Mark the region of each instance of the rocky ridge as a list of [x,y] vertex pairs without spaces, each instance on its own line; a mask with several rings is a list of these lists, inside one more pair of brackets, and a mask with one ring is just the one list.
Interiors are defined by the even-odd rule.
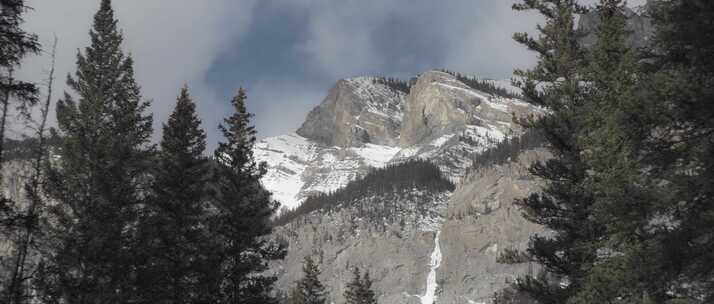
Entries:
[[[418,76],[406,94],[366,77],[342,80],[332,88],[323,102],[309,113],[306,121],[296,133],[264,139],[255,146],[256,159],[268,162],[269,170],[262,182],[286,208],[295,208],[304,197],[320,192],[326,193],[343,187],[350,181],[365,175],[370,169],[415,158],[427,159],[436,164],[459,187],[453,192],[434,193],[417,189],[376,194],[350,202],[335,202],[339,207],[313,211],[277,228],[273,235],[290,246],[286,259],[272,265],[271,269],[278,275],[277,289],[286,295],[301,275],[301,260],[309,254],[321,264],[322,280],[326,285],[333,303],[343,303],[342,292],[354,265],[370,272],[381,303],[454,303],[488,303],[493,294],[521,275],[534,270],[534,265],[504,265],[496,262],[497,256],[506,249],[524,249],[531,235],[541,229],[525,220],[512,202],[514,198],[525,196],[538,188],[538,182],[529,177],[527,167],[534,161],[545,157],[545,151],[528,151],[506,164],[471,171],[471,156],[523,131],[512,122],[513,116],[540,115],[543,110],[518,99],[494,95],[470,87],[452,74],[438,71],[428,71]],[[368,206],[378,214],[384,204],[399,207],[388,216],[366,216],[363,207]]]
[[[523,197],[538,189],[540,183],[529,176],[527,169],[533,161],[545,159],[548,153],[540,149],[522,152],[518,159],[507,164],[491,166],[473,171],[454,192],[431,193],[417,190],[376,195],[345,203],[344,207],[312,212],[286,225],[277,228],[273,235],[289,246],[287,258],[271,266],[278,276],[277,288],[285,295],[302,275],[300,267],[303,257],[310,255],[320,262],[321,280],[326,286],[332,303],[344,303],[342,295],[353,266],[370,272],[380,303],[412,303],[433,304],[435,298],[440,303],[490,303],[492,295],[522,275],[538,271],[537,266],[526,263],[515,265],[499,264],[496,258],[506,249],[525,249],[532,234],[542,232],[543,229],[525,220],[513,202],[514,198]],[[386,204],[399,206],[398,216],[382,217],[366,216],[363,206],[379,209]]]
[[264,139],[258,142],[254,151],[256,158],[269,164],[269,171],[263,180],[264,184],[285,207],[293,209],[306,197],[317,192],[329,192],[345,186],[349,181],[365,174],[370,168],[414,158],[426,158],[439,165],[446,174],[455,181],[460,181],[470,164],[470,156],[491,146],[507,137],[520,131],[518,126],[512,124],[513,114],[520,116],[543,111],[520,100],[486,93],[471,88],[448,73],[436,71],[429,71],[420,75],[407,94],[380,83],[369,77],[362,77],[338,81],[321,104],[310,112],[305,122],[296,133]]
[[[626,19],[626,29],[629,33],[627,39],[627,43],[634,48],[641,48],[649,46],[652,38],[654,36],[655,28],[650,17],[646,13],[650,5],[649,1],[644,6],[632,8],[628,7],[624,11]],[[601,23],[599,17],[596,12],[590,12],[579,17],[578,28],[585,34],[580,41],[583,46],[587,48],[594,46],[597,41],[597,29]]]

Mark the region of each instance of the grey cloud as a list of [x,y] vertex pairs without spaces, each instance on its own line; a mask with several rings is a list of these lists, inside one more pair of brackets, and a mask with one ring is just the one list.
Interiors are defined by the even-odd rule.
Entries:
[[[270,79],[250,79],[250,102],[269,104],[260,108],[255,121],[262,136],[291,132],[299,125],[307,111],[324,97],[327,87],[339,78],[377,72],[405,76],[416,71],[408,65],[431,68],[445,67],[462,72],[497,78],[508,77],[513,68],[529,66],[535,62],[533,55],[510,39],[514,32],[533,31],[540,18],[532,13],[513,12],[510,7],[515,0],[452,0],[444,1],[422,0],[374,0],[352,1],[326,0],[272,0],[265,2],[254,0],[115,0],[114,5],[126,38],[125,49],[134,55],[138,79],[145,97],[154,101],[153,109],[157,128],[172,109],[179,87],[188,82],[199,105],[211,145],[217,140],[215,129],[221,118],[227,114],[229,96],[218,96],[227,88],[217,88],[206,81],[206,74],[213,63],[226,52],[241,52],[241,36],[249,30],[253,19],[262,17],[255,14],[256,7],[263,5],[299,16],[305,20],[305,27],[293,29],[297,33],[304,33],[305,40],[293,46],[303,58],[311,75],[276,75]],[[39,34],[43,43],[48,47],[54,33],[61,39],[58,57],[58,84],[63,85],[64,75],[74,71],[76,51],[88,44],[88,30],[100,0],[28,0],[28,4],[36,9],[27,15],[27,29]],[[397,20],[411,39],[423,39],[421,53],[385,44],[383,31]],[[22,72],[26,79],[41,80],[48,63],[47,55],[27,60]],[[630,5],[640,5],[646,0],[630,0]],[[385,49],[398,55],[384,53]],[[64,91],[63,86],[55,92]]]
[[[210,131],[214,130],[222,113],[218,104],[224,104],[204,80],[205,74],[211,63],[234,42],[249,27],[256,0],[220,0],[202,1],[180,0],[116,0],[113,4],[122,29],[125,35],[125,50],[135,58],[137,79],[142,86],[144,98],[153,100],[152,111],[155,117],[155,124],[158,132],[160,124],[168,115],[173,107],[179,88],[185,83],[189,84],[202,112],[205,127]],[[26,15],[27,29],[38,34],[46,48],[51,44],[52,36],[57,35],[59,39],[58,60],[57,65],[59,92],[64,90],[64,76],[75,71],[75,57],[78,49],[82,49],[88,45],[88,33],[93,16],[99,5],[99,0],[75,0],[67,1],[45,0],[29,0],[27,4],[35,9]],[[29,79],[41,79],[49,61],[46,55],[29,59],[23,68],[23,75]]]
[[255,102],[270,102],[271,107],[261,107],[261,110],[255,112],[255,120],[257,129],[261,138],[280,135],[295,131],[305,119],[307,111],[313,107],[325,97],[326,93],[326,88],[312,84],[295,81],[261,81],[250,87],[247,92],[248,96],[248,106]]

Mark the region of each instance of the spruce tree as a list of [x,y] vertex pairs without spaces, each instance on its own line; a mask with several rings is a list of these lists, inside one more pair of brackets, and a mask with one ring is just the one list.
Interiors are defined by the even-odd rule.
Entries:
[[37,102],[38,88],[32,83],[20,80],[14,77],[15,72],[27,55],[40,53],[40,46],[36,35],[29,33],[22,29],[23,15],[27,9],[24,0],[0,0],[0,46],[0,92],[0,105],[1,109],[0,116],[0,169],[2,168],[5,137],[5,132],[12,99],[18,102],[17,106],[23,108]]
[[589,169],[584,185],[593,193],[592,219],[605,229],[604,235],[596,242],[597,261],[588,268],[580,290],[570,299],[570,303],[585,303],[625,301],[631,303],[661,302],[667,297],[662,287],[646,286],[643,282],[659,276],[656,246],[652,247],[649,241],[653,236],[648,228],[652,219],[650,211],[652,202],[656,202],[661,193],[654,191],[657,187],[645,173],[642,163],[642,141],[651,131],[651,125],[647,124],[648,116],[647,101],[641,100],[639,92],[641,87],[636,52],[627,45],[625,3],[621,0],[601,0],[594,10],[601,22],[597,30],[597,41],[587,55],[587,64],[583,69],[584,80],[587,84],[585,110],[587,114],[580,123],[587,132],[581,135],[578,141],[583,150],[583,157]]
[[44,235],[46,223],[44,219],[44,211],[46,203],[42,188],[45,178],[47,159],[49,153],[47,133],[49,110],[52,103],[57,39],[55,39],[51,55],[52,61],[47,82],[47,94],[44,101],[39,110],[40,115],[39,121],[35,121],[29,113],[25,113],[35,129],[35,135],[32,147],[31,172],[24,186],[27,206],[16,206],[10,214],[17,219],[14,224],[13,248],[12,265],[7,292],[7,304],[32,303],[31,282],[36,269],[39,256],[38,245],[45,241],[41,239]]
[[225,138],[225,142],[220,142],[214,154],[216,163],[213,181],[215,185],[215,193],[213,201],[217,212],[211,219],[211,232],[219,247],[221,277],[219,281],[220,291],[217,303],[271,303],[278,301],[269,294],[277,278],[264,274],[268,261],[283,258],[286,250],[265,238],[272,230],[271,218],[278,206],[277,202],[271,199],[271,193],[262,187],[259,179],[266,173],[266,164],[254,161],[253,150],[256,139],[256,132],[250,121],[252,114],[248,113],[245,104],[247,96],[242,87],[231,102],[234,112],[231,116],[227,117],[219,128]]
[[377,302],[376,295],[372,288],[372,284],[373,284],[372,280],[369,274],[369,272],[366,272],[363,277],[362,279],[363,293],[363,298],[362,296],[363,302],[361,303],[368,304],[376,304]]
[[[659,1],[655,3],[658,32],[651,57],[639,61],[637,51],[627,48],[624,0],[601,0],[596,9],[601,22],[597,30],[598,41],[574,67],[575,75],[581,78],[579,86],[580,101],[551,108],[552,112],[543,119],[530,125],[537,126],[561,113],[567,113],[561,121],[572,127],[571,145],[579,170],[566,166],[536,166],[534,172],[548,182],[544,192],[549,195],[557,185],[577,190],[588,195],[576,205],[570,200],[558,200],[555,209],[543,203],[543,196],[535,195],[521,202],[530,218],[555,231],[554,240],[570,240],[570,246],[550,249],[554,256],[543,249],[547,243],[535,239],[529,253],[539,262],[552,261],[557,263],[544,263],[548,272],[568,279],[561,287],[549,285],[548,279],[520,281],[520,287],[543,303],[706,303],[712,300],[712,258],[710,202],[711,165],[710,98],[707,82],[712,80],[711,57],[702,53],[713,50],[711,41],[701,38],[699,28],[711,27],[714,6],[696,1]],[[561,272],[553,265],[564,265],[574,250],[580,253],[574,272]],[[562,144],[546,132],[546,136],[557,161],[562,160]],[[541,174],[543,167],[551,172],[569,172],[565,179],[557,180]],[[559,229],[578,218],[581,226],[595,229]],[[547,10],[546,1],[524,1],[532,8]],[[541,57],[541,63],[559,54],[556,50]],[[567,77],[554,77],[560,83],[567,83]],[[544,35],[556,42],[559,35]],[[525,88],[536,88],[527,79]],[[540,95],[549,96],[547,85]],[[585,216],[572,217],[572,210]],[[533,44],[537,50],[544,50],[541,45]],[[543,14],[549,17],[558,15],[551,12]],[[551,63],[549,67],[558,67],[558,63]]]
[[196,106],[189,94],[188,88],[184,86],[179,96],[174,110],[163,128],[163,134],[158,155],[157,167],[153,172],[152,196],[141,220],[140,229],[141,249],[146,255],[139,268],[138,285],[142,302],[149,303],[199,303],[206,300],[205,294],[216,290],[206,290],[200,285],[211,282],[207,256],[211,248],[208,240],[210,236],[205,226],[205,221],[208,215],[206,206],[209,172],[208,159],[203,155],[206,145],[205,140],[206,136],[196,112]]
[[74,94],[67,93],[57,104],[57,120],[62,139],[59,155],[61,160],[50,172],[48,186],[50,194],[56,203],[53,216],[56,220],[56,231],[53,238],[54,253],[42,269],[43,279],[38,284],[46,301],[69,303],[126,303],[136,301],[135,288],[137,213],[144,204],[147,192],[147,168],[153,148],[148,145],[152,130],[152,116],[144,114],[150,103],[141,100],[140,90],[134,79],[133,60],[121,51],[123,37],[118,28],[110,0],[103,0],[90,33],[91,45],[77,55],[77,70],[74,77],[68,77],[67,84]]
[[539,62],[533,69],[525,71],[515,71],[520,80],[516,84],[520,86],[526,99],[549,110],[545,116],[524,121],[525,125],[542,133],[553,157],[545,162],[538,162],[530,169],[533,174],[546,182],[543,190],[517,202],[523,209],[526,218],[549,229],[553,234],[546,236],[534,236],[528,251],[535,261],[542,265],[550,275],[542,277],[527,277],[519,281],[519,288],[540,303],[563,303],[581,288],[588,269],[596,260],[597,241],[603,236],[604,227],[592,219],[593,194],[585,184],[588,168],[583,156],[583,149],[577,139],[588,131],[579,123],[587,118],[582,74],[584,52],[579,43],[582,34],[575,29],[575,16],[587,11],[574,0],[525,0],[520,4],[513,5],[515,10],[535,10],[545,18],[545,24],[538,27],[539,36],[534,38],[525,33],[515,34],[515,40],[538,54]]
[[645,91],[649,93],[648,99],[661,101],[660,120],[649,138],[645,160],[651,174],[661,178],[660,188],[668,194],[650,211],[660,219],[652,227],[656,230],[660,251],[658,257],[663,268],[661,279],[669,282],[669,294],[680,298],[697,299],[704,303],[714,302],[714,218],[714,105],[714,59],[714,41],[709,35],[714,29],[714,1],[657,0],[651,2],[651,11],[656,29],[651,58],[648,58],[648,72],[652,73]]
[[376,296],[372,288],[372,281],[370,277],[368,272],[363,275],[365,276],[360,276],[360,272],[359,268],[355,267],[353,274],[353,279],[347,285],[344,295],[348,304],[377,304]]
[[327,303],[327,294],[323,285],[318,278],[320,274],[318,266],[310,256],[306,256],[302,268],[304,277],[297,282],[297,303],[310,304],[323,304]]
[[354,304],[361,303],[361,293],[362,287],[361,274],[359,268],[355,267],[353,271],[353,276],[351,281],[347,285],[344,294],[345,299],[348,304]]
[[[0,0],[0,171],[2,171],[5,160],[6,127],[9,123],[11,105],[23,109],[37,102],[38,88],[32,83],[20,80],[15,78],[15,72],[20,66],[24,58],[32,54],[40,53],[40,46],[36,36],[27,32],[22,28],[23,16],[27,9],[23,0]],[[18,204],[0,192],[0,236],[6,239],[13,239],[18,241],[14,242],[15,258],[22,256],[22,249],[18,237],[18,230],[22,230],[27,222],[20,212]],[[8,274],[0,274],[0,296],[9,303],[16,302],[20,296],[20,282],[21,280],[17,258],[12,265],[8,265],[9,269]]]
[[290,290],[287,301],[288,304],[304,304],[303,299],[297,286]]

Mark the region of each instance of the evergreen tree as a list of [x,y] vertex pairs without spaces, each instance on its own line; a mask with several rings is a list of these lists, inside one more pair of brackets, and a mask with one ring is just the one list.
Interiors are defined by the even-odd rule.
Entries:
[[304,277],[297,282],[297,292],[296,303],[311,304],[323,304],[327,303],[327,295],[325,288],[319,280],[320,272],[318,266],[311,257],[306,256],[303,265],[303,271]]
[[362,287],[361,274],[359,268],[355,267],[353,271],[353,277],[351,281],[347,284],[346,289],[344,293],[344,296],[348,304],[356,304],[361,303],[361,295]]
[[656,100],[662,103],[653,116],[658,118],[646,146],[645,163],[652,175],[661,178],[660,187],[665,194],[649,211],[659,219],[653,227],[660,251],[657,257],[662,268],[660,274],[647,283],[654,283],[661,280],[669,283],[668,292],[678,298],[687,298],[693,303],[714,303],[714,214],[714,92],[714,41],[707,35],[714,30],[714,1],[657,0],[651,1],[656,33],[647,71],[653,73],[643,91],[648,93],[646,100]]
[[377,302],[376,295],[372,288],[373,283],[369,274],[369,272],[366,272],[362,279],[363,295],[362,299],[363,299],[362,303],[367,304],[376,304]]
[[[363,177],[350,182],[345,187],[326,194],[318,194],[310,196],[296,208],[292,210],[286,210],[274,219],[273,224],[278,226],[287,224],[301,216],[320,209],[329,210],[352,203],[362,198],[376,195],[399,192],[409,192],[416,188],[433,192],[453,191],[454,187],[453,183],[447,179],[437,166],[425,160],[409,160],[400,163],[373,170]],[[383,220],[384,214],[376,213],[376,209],[366,210],[373,206],[358,206],[360,213],[375,220]]]
[[288,304],[304,304],[303,299],[297,286],[290,290],[287,301]]
[[233,114],[224,120],[224,124],[219,127],[225,138],[225,142],[221,142],[215,153],[216,166],[214,180],[216,190],[214,201],[217,212],[211,219],[211,232],[220,248],[218,252],[221,259],[220,293],[218,303],[272,303],[277,300],[269,295],[276,278],[262,273],[267,270],[267,261],[284,258],[285,248],[263,238],[272,232],[271,218],[278,206],[277,202],[271,199],[271,194],[261,186],[260,179],[266,172],[266,163],[257,163],[253,156],[253,147],[256,140],[254,127],[249,124],[252,114],[248,113],[245,105],[246,95],[244,90],[240,89],[238,94],[232,100]]
[[[23,22],[23,15],[27,9],[23,0],[0,0],[0,172],[6,160],[6,140],[5,136],[12,103],[22,109],[37,102],[38,89],[35,85],[15,78],[15,70],[19,68],[22,61],[27,55],[40,53],[40,46],[36,36],[25,31],[21,26]],[[18,236],[18,229],[22,229],[28,221],[20,214],[16,203],[0,192],[0,234],[3,238],[18,240],[13,244],[15,251],[15,258],[22,257]],[[25,280],[19,270],[20,261],[16,260],[9,266],[11,270],[6,274],[0,274],[0,296],[9,303],[17,301],[20,296],[20,282]]]
[[[596,9],[601,22],[597,31],[598,41],[573,68],[575,78],[581,78],[577,88],[579,99],[565,104],[551,103],[549,116],[530,124],[544,131],[556,160],[534,167],[534,173],[548,181],[543,195],[535,195],[521,202],[530,219],[555,231],[555,236],[546,241],[536,237],[529,252],[549,273],[565,279],[564,287],[554,286],[551,279],[527,279],[520,282],[520,287],[542,303],[706,303],[711,300],[712,264],[711,248],[712,220],[710,206],[712,140],[710,103],[712,95],[707,85],[714,75],[710,57],[700,52],[713,51],[712,42],[699,36],[700,28],[711,27],[714,6],[695,1],[663,1],[655,3],[658,28],[657,42],[651,58],[637,62],[637,54],[627,46],[624,0],[601,0]],[[536,73],[526,74],[525,88],[535,89],[529,95],[548,97],[553,80],[560,84],[567,83],[568,77],[538,78]],[[559,116],[560,122],[571,128],[570,136],[555,137],[547,122]],[[539,9],[549,19],[563,10],[549,11],[548,1],[526,1],[524,7]],[[540,61],[557,71],[565,60],[548,62],[562,53],[557,50],[543,53]],[[521,39],[538,51],[548,50],[535,40]],[[549,85],[539,93],[531,79],[538,79]],[[564,36],[551,33],[542,37],[555,41]],[[564,154],[577,161],[562,162]],[[562,195],[567,192],[584,195],[578,200],[576,195]]]
[[140,90],[134,79],[133,60],[121,51],[122,35],[119,31],[110,0],[103,0],[90,32],[91,45],[77,55],[77,70],[75,76],[68,77],[67,85],[76,94],[65,93],[65,97],[57,103],[57,122],[63,137],[60,153],[61,161],[50,173],[48,184],[49,191],[56,204],[53,210],[57,228],[52,243],[54,251],[48,263],[41,270],[44,279],[38,283],[45,299],[50,302],[75,303],[124,303],[136,301],[135,286],[137,213],[145,203],[146,192],[147,168],[153,148],[148,145],[152,130],[152,116],[144,114],[150,104],[141,100]]
[[656,274],[659,266],[655,259],[657,251],[648,241],[652,236],[647,227],[651,221],[649,205],[662,195],[652,190],[657,188],[645,174],[641,162],[641,141],[652,131],[646,122],[648,110],[644,107],[647,103],[640,100],[638,69],[635,50],[630,49],[627,43],[625,4],[623,0],[601,0],[594,10],[601,21],[596,32],[598,39],[592,49],[588,50],[587,63],[582,72],[587,84],[585,110],[587,114],[580,123],[587,132],[581,135],[578,141],[583,150],[583,157],[589,169],[584,185],[594,194],[591,218],[605,228],[605,234],[596,242],[597,262],[588,268],[580,290],[569,301],[573,303],[584,303],[624,301],[631,303],[661,302],[666,296],[664,289],[640,284]]
[[57,39],[55,39],[51,55],[52,61],[48,78],[47,95],[39,110],[40,115],[39,121],[35,121],[30,114],[26,113],[28,121],[32,123],[35,130],[35,136],[31,150],[31,172],[24,186],[27,206],[16,206],[10,214],[15,218],[13,230],[13,262],[7,292],[7,303],[32,303],[32,296],[30,284],[37,266],[39,256],[37,248],[38,240],[43,236],[44,228],[42,224],[46,202],[43,196],[42,187],[45,177],[45,171],[48,152],[47,126],[49,111],[53,96],[53,90]]
[[154,172],[153,195],[142,219],[140,227],[141,248],[147,255],[140,268],[138,285],[142,301],[146,303],[205,303],[205,293],[216,292],[208,286],[208,291],[201,285],[210,283],[211,276],[207,256],[211,248],[208,240],[210,236],[204,224],[208,215],[205,203],[209,173],[208,159],[203,155],[206,145],[205,141],[206,135],[200,126],[201,122],[196,113],[196,106],[189,94],[188,88],[184,87],[179,95],[175,108],[168,121],[163,127],[163,135],[160,145],[161,149],[158,155],[158,165]]
[[365,273],[361,278],[359,268],[355,267],[353,274],[353,279],[347,284],[347,288],[344,293],[346,299],[348,304],[377,304],[376,296],[372,288],[372,282],[369,273]]
[[545,17],[545,24],[538,27],[539,36],[534,38],[525,33],[515,34],[514,39],[538,55],[539,61],[536,67],[527,71],[515,71],[520,80],[515,83],[522,88],[524,96],[533,103],[547,108],[550,112],[540,119],[533,118],[523,122],[528,127],[537,129],[544,136],[553,157],[545,162],[538,162],[531,169],[531,173],[547,182],[543,190],[517,202],[523,209],[526,218],[547,228],[553,232],[551,236],[533,236],[528,253],[548,271],[549,277],[527,277],[519,281],[519,288],[540,303],[564,303],[580,289],[589,269],[596,261],[597,242],[603,236],[604,228],[594,220],[591,208],[594,202],[593,194],[586,184],[588,168],[583,156],[583,148],[577,140],[589,131],[579,122],[587,120],[586,103],[583,87],[582,68],[585,57],[578,40],[583,36],[575,28],[575,16],[587,11],[574,0],[525,0],[520,4],[513,5],[515,10],[535,10]]
[[0,0],[0,46],[0,90],[0,105],[1,109],[0,118],[0,170],[2,167],[5,138],[5,130],[9,113],[11,100],[14,99],[19,102],[18,106],[22,108],[37,102],[38,89],[34,84],[16,79],[14,77],[14,72],[18,68],[25,57],[30,54],[37,54],[41,51],[36,35],[28,33],[21,27],[23,20],[22,16],[28,8],[26,6],[24,0]]

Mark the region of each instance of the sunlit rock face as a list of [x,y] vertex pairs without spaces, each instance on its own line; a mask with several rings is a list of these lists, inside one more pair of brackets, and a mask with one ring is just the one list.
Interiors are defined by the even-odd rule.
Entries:
[[328,146],[351,147],[370,143],[380,145],[394,146],[398,143],[403,113],[405,94],[399,90],[395,90],[379,82],[374,77],[360,77],[341,80],[331,89],[323,102],[312,110],[301,127],[297,130],[297,134],[304,137]]
[[478,120],[472,115],[486,97],[474,91],[451,75],[443,72],[431,71],[420,76],[415,85],[411,88],[406,107],[405,122],[400,143],[405,148],[422,142],[430,138],[434,138],[464,128],[468,125],[478,125]]
[[537,265],[529,263],[515,264],[504,264],[496,262],[498,257],[505,249],[525,250],[532,235],[546,233],[543,228],[528,221],[522,215],[522,211],[514,204],[514,200],[525,197],[539,189],[542,184],[531,176],[528,169],[534,161],[547,159],[549,154],[543,150],[532,150],[521,153],[518,158],[507,164],[480,169],[470,174],[450,198],[441,232],[442,263],[436,281],[441,282],[438,303],[489,303],[494,293],[502,289],[519,277],[528,274],[536,274],[540,269]]
[[444,172],[455,181],[462,179],[471,163],[471,156],[520,131],[520,127],[512,123],[513,114],[520,116],[543,111],[520,100],[486,93],[469,87],[448,73],[436,71],[428,71],[417,77],[408,94],[380,82],[374,77],[360,77],[340,80],[330,90],[325,99],[308,114],[305,121],[296,133],[263,139],[254,150],[257,160],[268,162],[269,170],[262,182],[286,208],[294,208],[306,197],[319,192],[326,193],[343,187],[350,181],[365,174],[372,168],[415,158],[428,159],[441,167]]
[[[276,229],[273,236],[289,246],[287,258],[271,265],[271,269],[278,275],[277,289],[286,294],[302,276],[301,264],[304,256],[311,256],[320,263],[321,281],[326,285],[331,303],[344,303],[343,292],[352,275],[352,268],[357,267],[370,273],[380,303],[483,303],[490,303],[494,293],[504,288],[521,275],[537,273],[539,266],[527,263],[511,265],[497,263],[497,257],[506,249],[526,249],[531,235],[545,232],[542,228],[529,222],[522,217],[521,212],[513,203],[514,199],[526,196],[539,188],[542,183],[530,177],[527,169],[534,161],[546,159],[548,154],[541,150],[530,150],[523,153],[511,163],[483,168],[470,173],[454,192],[431,193],[426,191],[383,193],[362,198],[336,209],[315,211]],[[387,202],[399,206],[397,214],[383,217],[365,214],[363,206],[371,206],[376,209]]]
[[484,134],[492,136],[494,140],[498,140],[516,131],[519,127],[512,124],[513,113],[520,115],[537,111],[533,106],[519,100],[490,94],[471,88],[452,75],[441,71],[430,71],[421,75],[411,89],[407,98],[400,144],[404,149],[446,135],[464,131],[468,129],[482,129]]
[[[322,102],[312,110],[296,133],[263,139],[254,150],[257,160],[267,162],[269,170],[262,182],[287,209],[295,208],[309,195],[337,190],[375,168],[416,158],[427,159],[436,164],[458,186],[454,192],[433,193],[422,190],[376,193],[329,210],[321,209],[302,216],[276,229],[272,236],[289,245],[287,258],[271,265],[271,270],[278,275],[277,289],[285,296],[302,275],[301,262],[308,254],[320,262],[321,278],[329,291],[331,303],[344,303],[343,293],[354,266],[370,272],[380,303],[488,303],[491,296],[517,277],[535,269],[533,265],[504,265],[496,262],[497,256],[505,249],[524,249],[532,234],[543,230],[526,221],[512,202],[514,198],[525,196],[539,187],[538,181],[530,178],[527,169],[532,161],[545,158],[543,151],[529,151],[507,164],[472,171],[471,162],[473,155],[523,131],[513,120],[513,116],[542,115],[545,111],[519,99],[492,94],[472,88],[451,74],[438,71],[428,71],[416,77],[407,93],[382,84],[370,77],[360,77],[338,81]],[[365,206],[374,211],[386,203],[398,205],[397,211],[383,217],[365,214]]]

